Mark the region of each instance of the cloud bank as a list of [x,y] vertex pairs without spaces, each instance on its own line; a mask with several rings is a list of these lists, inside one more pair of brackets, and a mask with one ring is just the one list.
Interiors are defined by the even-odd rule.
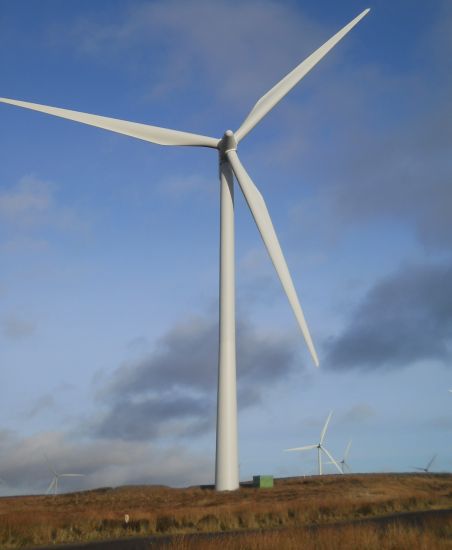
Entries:
[[213,472],[212,459],[189,451],[179,445],[175,445],[164,448],[155,447],[146,443],[115,440],[86,441],[73,439],[70,435],[59,432],[49,432],[21,438],[16,432],[0,431],[0,477],[4,482],[4,487],[0,487],[0,491],[17,494],[44,493],[53,477],[52,468],[59,473],[81,473],[85,477],[61,479],[60,488],[61,492],[127,484],[164,484],[179,486],[211,482]]
[[420,361],[431,360],[446,362],[450,360],[452,352],[452,261],[428,265],[405,265],[375,284],[367,293],[351,314],[342,331],[326,343],[326,364],[332,369],[350,369],[400,368]]
[[[99,397],[105,409],[103,418],[91,428],[96,436],[119,438],[125,440],[142,440],[200,435],[215,428],[218,343],[218,321],[205,317],[190,319],[174,327],[160,339],[152,353],[135,362],[125,363],[116,370],[110,383],[99,391]],[[238,398],[239,406],[243,408],[259,403],[262,390],[269,385],[287,379],[295,360],[296,344],[290,337],[258,331],[242,319],[237,324],[237,354]]]

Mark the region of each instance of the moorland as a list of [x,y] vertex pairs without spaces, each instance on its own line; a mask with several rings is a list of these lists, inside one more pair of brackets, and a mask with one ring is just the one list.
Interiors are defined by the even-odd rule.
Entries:
[[[394,549],[413,548],[419,549],[452,548],[452,474],[429,474],[364,474],[330,475],[276,479],[273,489],[259,489],[243,483],[239,491],[218,493],[211,487],[172,488],[164,486],[126,486],[55,495],[37,495],[0,498],[0,549],[29,548],[70,543],[143,537],[160,537],[169,548],[217,548],[220,535],[222,550],[237,548],[273,548],[331,550],[338,548]],[[398,516],[419,518],[415,521],[398,521]]]

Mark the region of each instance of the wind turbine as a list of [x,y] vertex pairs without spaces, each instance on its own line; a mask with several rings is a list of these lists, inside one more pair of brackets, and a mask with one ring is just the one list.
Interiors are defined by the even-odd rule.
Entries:
[[53,493],[55,496],[58,492],[58,487],[59,479],[63,477],[84,477],[84,474],[68,473],[57,473],[50,463],[46,456],[45,458],[48,464],[49,470],[53,473],[53,477],[46,491],[46,494],[50,494],[53,489]]
[[427,473],[429,473],[430,469],[431,466],[437,456],[436,454],[435,454],[428,463],[426,467],[422,468],[423,467],[412,467],[416,470],[421,471]]
[[262,97],[254,106],[240,127],[234,132],[228,129],[221,139],[111,118],[17,100],[0,98],[2,102],[87,124],[161,145],[174,146],[196,146],[216,149],[219,153],[220,199],[220,269],[219,342],[216,459],[215,484],[217,490],[233,490],[239,487],[237,428],[235,315],[234,242],[234,174],[237,180],[285,291],[314,362],[318,367],[319,361],[291,277],[263,197],[247,173],[237,155],[237,145],[321,59],[371,10],[366,9],[296,67]]
[[[343,474],[347,469],[350,474],[351,471],[347,461],[351,446],[352,442],[352,440],[351,439],[348,443],[343,456],[342,460],[338,462],[341,468]],[[332,464],[332,462],[331,461],[326,464]]]
[[323,442],[326,434],[327,428],[331,418],[333,411],[331,411],[328,416],[322,430],[320,435],[320,439],[319,443],[300,447],[294,448],[285,449],[286,452],[299,451],[307,451],[317,449],[318,455],[318,471],[319,475],[322,475],[322,451],[330,459],[329,463],[334,464],[340,474],[344,473],[339,466],[337,462],[329,452],[323,445]]

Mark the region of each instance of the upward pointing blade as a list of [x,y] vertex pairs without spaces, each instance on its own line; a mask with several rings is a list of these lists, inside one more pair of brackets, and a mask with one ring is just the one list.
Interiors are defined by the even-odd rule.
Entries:
[[320,440],[320,444],[322,444],[327,430],[328,425],[330,421],[332,414],[333,411],[331,411],[328,416],[324,426],[321,433]]
[[237,142],[244,138],[260,121],[314,66],[370,11],[370,9],[366,9],[301,63],[264,95],[260,98],[235,134]]
[[429,462],[426,468],[427,472],[429,470],[435,459],[437,455],[435,454]]
[[143,124],[70,110],[11,99],[4,98],[0,98],[1,102],[37,111],[108,130],[146,141],[162,145],[175,146],[198,146],[216,148],[220,140],[215,138],[184,132]]
[[272,261],[291,305],[312,357],[316,366],[319,366],[318,358],[295,290],[289,270],[284,257],[267,208],[264,199],[247,173],[234,150],[228,150],[226,154],[260,232]]
[[50,470],[54,475],[54,476],[58,476],[57,472],[56,471],[51,464],[46,454],[44,454],[44,457],[47,463],[48,467]]
[[344,453],[343,461],[345,462],[347,460],[350,450],[352,442],[352,440],[350,440],[348,444]]

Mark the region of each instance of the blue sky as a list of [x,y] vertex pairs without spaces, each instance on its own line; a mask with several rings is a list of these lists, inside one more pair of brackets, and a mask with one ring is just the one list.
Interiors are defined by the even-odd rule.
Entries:
[[[17,2],[0,0],[0,95],[219,137],[228,128],[237,129],[257,99],[297,64],[367,6],[373,10],[240,144],[240,158],[266,199],[320,356],[321,369],[313,368],[289,306],[239,189],[236,193],[236,231],[239,417],[241,480],[258,473],[293,475],[315,472],[314,456],[281,452],[284,448],[314,443],[329,411],[334,410],[326,447],[339,459],[350,437],[353,441],[349,462],[353,471],[405,471],[424,464],[437,452],[436,470],[451,470],[451,405],[452,256],[451,109],[452,10],[449,1],[381,1],[375,6],[358,1],[177,1]],[[66,489],[145,482],[178,485],[213,482],[214,469],[218,284],[219,202],[216,155],[210,150],[163,147],[6,105],[0,105],[0,473],[2,494],[42,492],[50,481],[44,454],[58,470],[86,474],[67,482]]]

